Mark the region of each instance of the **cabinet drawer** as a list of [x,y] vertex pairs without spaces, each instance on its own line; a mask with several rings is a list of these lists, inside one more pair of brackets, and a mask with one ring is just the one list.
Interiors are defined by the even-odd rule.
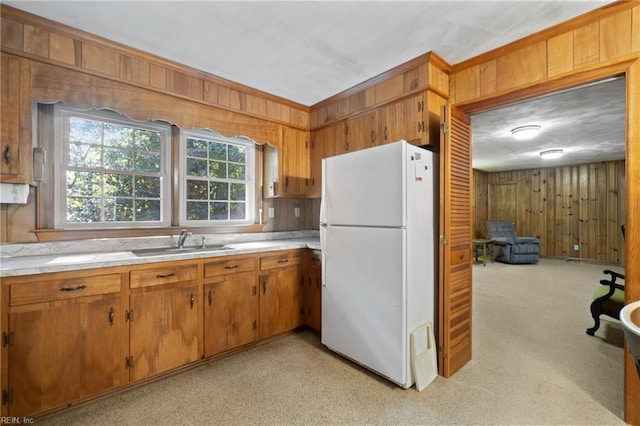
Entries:
[[210,262],[205,264],[205,277],[219,276],[233,273],[248,272],[254,271],[255,267],[255,258],[251,257],[245,257],[241,258],[235,258]]
[[262,256],[260,259],[260,270],[266,270],[285,267],[298,265],[300,262],[300,257],[298,252],[284,252],[286,253],[274,254],[276,255]]
[[188,266],[173,266],[161,267],[145,270],[136,270],[130,272],[130,288],[138,288],[172,283],[195,280],[197,279],[197,265],[190,265]]
[[103,275],[58,279],[45,279],[42,281],[12,284],[10,290],[10,303],[12,306],[68,299],[112,293],[119,293],[121,288],[121,279],[120,274],[109,274]]

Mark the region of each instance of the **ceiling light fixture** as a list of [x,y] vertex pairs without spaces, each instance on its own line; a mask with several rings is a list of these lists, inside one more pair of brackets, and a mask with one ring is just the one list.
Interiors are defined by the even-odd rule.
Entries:
[[531,139],[538,135],[541,129],[541,125],[524,125],[511,129],[511,133],[514,138],[518,140],[524,140]]
[[546,150],[539,153],[540,157],[544,159],[553,159],[560,158],[563,154],[563,150],[561,149],[553,149],[549,150]]

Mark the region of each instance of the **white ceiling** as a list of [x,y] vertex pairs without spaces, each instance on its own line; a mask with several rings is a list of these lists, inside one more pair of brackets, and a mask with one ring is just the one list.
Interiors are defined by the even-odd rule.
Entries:
[[[429,51],[434,51],[450,64],[455,64],[610,3],[610,0],[545,1],[226,1],[62,1],[2,0],[5,4],[142,50],[305,105],[310,106],[394,67]],[[586,129],[583,112],[573,110],[571,118],[567,108],[556,106],[550,111],[554,117],[534,115],[531,108],[517,112],[520,107],[502,113],[494,112],[487,113],[494,121],[494,129],[480,121],[482,116],[474,116],[474,161],[488,168],[514,167],[496,164],[496,152],[504,159],[522,158],[499,134],[510,125],[507,116],[518,122],[534,120],[556,123],[565,120],[582,121],[583,126],[573,126],[573,141],[585,141],[592,132],[580,135],[577,130]],[[619,119],[609,109],[606,114],[589,113],[589,121],[607,118],[606,124]],[[567,133],[552,137],[548,126],[546,144],[567,140]],[[608,141],[606,151],[614,151],[614,141]],[[538,159],[530,153],[539,149],[532,147],[525,158]],[[586,152],[599,153],[592,144]],[[583,154],[582,160],[591,161]]]

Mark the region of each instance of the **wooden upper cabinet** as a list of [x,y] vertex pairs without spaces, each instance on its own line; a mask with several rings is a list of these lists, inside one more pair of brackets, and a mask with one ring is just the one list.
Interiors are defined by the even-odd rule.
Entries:
[[310,156],[309,152],[310,145],[309,141],[310,135],[309,131],[304,131],[283,126],[281,150],[282,165],[281,170],[281,195],[285,196],[302,197],[306,196],[309,190],[310,170]]
[[1,62],[1,99],[0,106],[1,110],[0,119],[1,136],[0,155],[0,182],[30,183],[32,178],[31,141],[31,69],[29,60],[2,53]]
[[346,151],[355,151],[375,146],[379,144],[378,117],[377,111],[370,111],[370,112],[348,119],[346,123]]
[[346,141],[345,134],[345,122],[339,122],[313,131],[311,137],[311,179],[310,183],[309,196],[314,197],[320,197],[322,186],[322,159],[336,155],[344,151],[344,145]]
[[424,145],[423,140],[425,124],[423,110],[424,112],[426,103],[423,94],[418,94],[384,106],[380,109],[379,124],[381,144],[391,143],[403,139],[414,145]]

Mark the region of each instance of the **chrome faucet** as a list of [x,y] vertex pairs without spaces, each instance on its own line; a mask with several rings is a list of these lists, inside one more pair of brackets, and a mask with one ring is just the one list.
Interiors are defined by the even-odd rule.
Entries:
[[178,238],[178,242],[177,247],[178,249],[182,249],[186,240],[186,238],[192,235],[192,233],[187,231],[183,229],[183,231],[182,229]]

